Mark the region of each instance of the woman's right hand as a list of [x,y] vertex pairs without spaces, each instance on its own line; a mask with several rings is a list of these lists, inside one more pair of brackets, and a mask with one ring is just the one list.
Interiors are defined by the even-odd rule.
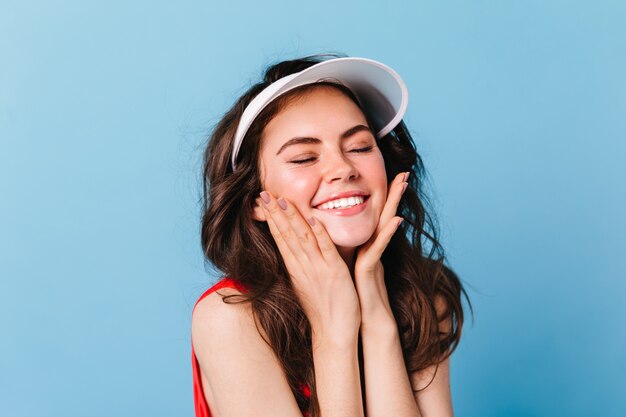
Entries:
[[310,323],[314,340],[318,343],[346,344],[354,342],[358,336],[361,319],[358,295],[348,267],[339,254],[334,243],[321,223],[315,219],[311,220],[312,225],[306,221],[294,205],[281,198],[277,199],[268,192],[263,191],[257,202],[263,209],[267,223],[290,275],[297,296]]

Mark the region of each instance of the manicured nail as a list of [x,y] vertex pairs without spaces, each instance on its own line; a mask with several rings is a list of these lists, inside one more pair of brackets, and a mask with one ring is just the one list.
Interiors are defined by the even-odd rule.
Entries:
[[268,204],[270,202],[270,198],[269,194],[265,191],[262,191],[260,194],[261,197],[266,204]]
[[310,225],[310,226],[314,226],[315,224],[315,219],[316,218],[312,217],[308,219],[307,220]]
[[287,204],[285,200],[281,198],[280,197],[277,201],[277,202],[281,209],[286,210],[287,208]]
[[405,219],[401,218],[397,221],[397,225],[396,228],[400,226],[404,220]]
[[402,193],[404,193],[408,185],[409,184],[405,182],[403,185]]

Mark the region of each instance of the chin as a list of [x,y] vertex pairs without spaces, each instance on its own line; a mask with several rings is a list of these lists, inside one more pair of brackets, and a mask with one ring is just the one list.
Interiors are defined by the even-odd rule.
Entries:
[[330,230],[329,235],[336,246],[348,248],[355,248],[365,243],[369,240],[373,233],[373,231],[365,230],[358,231],[350,230]]

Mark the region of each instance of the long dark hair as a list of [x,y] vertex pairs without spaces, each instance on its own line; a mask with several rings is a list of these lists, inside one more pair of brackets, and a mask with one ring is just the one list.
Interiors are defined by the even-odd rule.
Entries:
[[[315,386],[310,324],[298,301],[282,258],[265,222],[256,221],[252,216],[255,200],[262,191],[258,163],[262,131],[269,121],[293,100],[321,84],[309,84],[288,92],[271,102],[255,120],[245,136],[238,155],[236,171],[230,165],[234,137],[238,122],[248,103],[268,85],[285,76],[300,71],[326,59],[339,56],[327,54],[310,56],[278,63],[267,68],[262,81],[249,88],[215,126],[209,138],[204,157],[201,243],[207,261],[227,276],[240,282],[247,289],[244,293],[222,297],[226,303],[250,302],[259,333],[274,351],[284,370],[293,393],[301,409],[309,410],[311,417],[320,415]],[[389,300],[398,326],[408,374],[442,362],[456,349],[460,339],[464,316],[461,297],[465,296],[471,310],[471,303],[457,275],[445,264],[444,251],[437,238],[437,227],[427,211],[427,200],[424,188],[425,169],[408,130],[403,121],[388,134],[377,141],[385,162],[387,178],[392,179],[400,172],[410,172],[409,183],[400,203],[399,213],[405,220],[388,245],[382,257]],[[358,101],[345,86],[324,82],[325,86],[337,88],[359,105]],[[451,324],[450,332],[440,334],[440,322],[446,320]],[[442,300],[447,309],[438,315],[436,299]],[[303,382],[310,388],[310,399],[301,390]]]

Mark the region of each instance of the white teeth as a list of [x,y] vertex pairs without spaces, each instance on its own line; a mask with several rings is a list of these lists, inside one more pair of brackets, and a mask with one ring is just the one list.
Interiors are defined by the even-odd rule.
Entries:
[[337,208],[346,208],[361,204],[364,202],[364,197],[358,196],[354,196],[356,197],[342,198],[338,199],[327,202],[319,206],[318,208],[324,210],[332,209]]

